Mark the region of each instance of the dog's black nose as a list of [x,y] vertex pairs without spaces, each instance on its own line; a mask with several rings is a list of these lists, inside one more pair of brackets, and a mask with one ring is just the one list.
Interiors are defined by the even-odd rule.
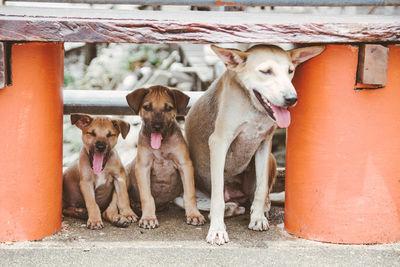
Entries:
[[162,124],[158,123],[154,124],[152,124],[152,130],[155,132],[159,132],[162,128]]
[[96,149],[100,152],[103,152],[106,148],[106,143],[101,141],[97,141],[95,145]]
[[297,101],[298,100],[297,97],[285,97],[285,106],[290,106],[294,105]]

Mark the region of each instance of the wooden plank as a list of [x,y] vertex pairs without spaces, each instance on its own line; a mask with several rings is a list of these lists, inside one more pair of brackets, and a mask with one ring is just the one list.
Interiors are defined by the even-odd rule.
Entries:
[[[335,0],[325,0],[321,1],[315,0],[272,0],[234,0],[230,1],[214,0],[30,0],[29,2],[41,2],[64,3],[75,3],[98,4],[131,4],[140,5],[179,5],[202,6],[220,6],[233,7],[237,6],[241,7],[246,6],[400,6],[400,0],[343,0],[339,1]],[[27,0],[8,0],[6,1],[21,2],[28,2]]]
[[360,83],[365,84],[382,85],[386,84],[387,78],[387,74],[389,54],[389,48],[381,45],[373,44],[364,44],[360,46],[358,67],[357,76],[357,82]]
[[400,16],[395,16],[360,15],[356,16],[337,16],[327,15],[321,16],[306,14],[275,14],[232,12],[203,12],[197,11],[177,12],[77,9],[17,7],[5,6],[0,9],[0,40],[15,41],[53,41],[76,42],[176,43],[182,42],[199,43],[241,42],[246,43],[348,43],[371,42],[400,42]]
[[11,49],[10,51],[10,46],[11,45],[6,42],[0,42],[0,89],[2,89],[7,86],[11,84],[10,65],[10,55]]
[[6,60],[5,56],[6,54],[5,50],[5,46],[3,42],[0,42],[0,89],[4,88],[6,85],[6,78],[7,76],[6,71],[7,69],[6,64]]

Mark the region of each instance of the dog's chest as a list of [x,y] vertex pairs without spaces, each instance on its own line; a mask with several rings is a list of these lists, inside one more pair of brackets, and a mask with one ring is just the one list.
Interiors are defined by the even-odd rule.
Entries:
[[98,174],[96,179],[95,182],[95,196],[96,202],[99,206],[101,210],[104,210],[107,206],[111,199],[114,188],[113,181],[113,177],[107,172],[103,170],[100,174]]
[[95,189],[96,189],[103,185],[111,184],[112,177],[110,175],[106,176],[106,172],[104,171],[103,171],[99,174],[97,174],[97,177],[95,181]]
[[247,146],[257,145],[257,147],[260,143],[260,142],[268,138],[272,133],[272,127],[274,126],[273,122],[271,122],[261,119],[257,119],[259,120],[251,120],[246,122],[240,126],[240,130],[235,140],[238,143],[243,144]]
[[173,154],[167,149],[158,149],[160,150],[155,150],[153,153],[153,160],[152,173],[169,173],[173,172],[177,169],[177,165],[174,160]]
[[153,195],[158,197],[157,198],[156,202],[159,203],[170,201],[176,197],[180,194],[182,190],[182,186],[177,164],[174,160],[173,154],[166,150],[162,149],[156,151],[153,153],[154,157],[153,164],[151,171],[151,190]]
[[227,153],[226,159],[225,170],[230,172],[233,175],[240,173],[247,167],[250,161],[255,154],[260,145],[264,140],[268,139],[273,132],[274,128],[274,124],[272,121],[261,118],[254,118],[245,122],[239,127],[237,137],[233,141],[230,146]]

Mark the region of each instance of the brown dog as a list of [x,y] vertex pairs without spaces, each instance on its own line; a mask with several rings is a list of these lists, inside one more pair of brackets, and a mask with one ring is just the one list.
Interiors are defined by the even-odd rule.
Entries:
[[154,86],[149,88],[137,89],[126,96],[128,104],[135,112],[141,116],[143,123],[139,136],[137,156],[127,167],[128,176],[131,182],[134,202],[139,202],[138,195],[140,199],[142,211],[142,216],[139,222],[140,227],[152,229],[158,226],[155,210],[168,204],[184,191],[184,205],[188,224],[197,225],[204,224],[205,220],[199,211],[196,202],[192,161],[189,156],[188,148],[181,131],[175,120],[175,114],[184,112],[190,97],[177,90],[171,90],[162,86]]
[[87,225],[88,229],[99,229],[103,228],[101,216],[101,211],[104,211],[103,217],[115,225],[121,227],[127,227],[130,222],[137,221],[137,216],[131,209],[127,190],[128,182],[125,170],[116,151],[113,149],[117,142],[120,132],[124,139],[129,131],[130,125],[124,121],[116,119],[114,120],[103,117],[93,118],[85,114],[71,114],[71,123],[82,130],[82,140],[84,145],[81,150],[79,159],[80,160],[66,170],[63,176],[63,214],[69,216],[80,218],[88,218]]

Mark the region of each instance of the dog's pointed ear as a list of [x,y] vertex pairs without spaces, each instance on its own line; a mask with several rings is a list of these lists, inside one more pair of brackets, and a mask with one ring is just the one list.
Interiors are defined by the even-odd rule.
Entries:
[[305,61],[322,53],[325,48],[324,46],[312,46],[310,47],[306,47],[294,49],[289,51],[293,64],[297,65]]
[[223,48],[213,45],[211,45],[211,49],[215,52],[224,63],[228,69],[232,69],[233,70],[240,65],[246,62],[248,54],[245,52],[235,49],[231,49]]
[[86,114],[78,113],[74,113],[70,115],[71,123],[72,125],[76,125],[77,127],[81,129],[85,128],[89,126],[93,120],[93,118]]
[[170,90],[172,98],[174,99],[176,110],[177,108],[177,114],[184,115],[185,113],[185,111],[190,99],[191,98],[179,90],[173,89],[171,90]]
[[126,94],[126,99],[128,103],[128,104],[134,112],[138,115],[140,110],[141,105],[144,98],[147,94],[148,93],[148,89],[146,88],[139,88],[141,89],[136,89],[127,95]]
[[112,119],[113,126],[120,132],[123,139],[125,139],[129,132],[130,128],[130,124],[123,120],[118,119],[114,119],[113,121]]

